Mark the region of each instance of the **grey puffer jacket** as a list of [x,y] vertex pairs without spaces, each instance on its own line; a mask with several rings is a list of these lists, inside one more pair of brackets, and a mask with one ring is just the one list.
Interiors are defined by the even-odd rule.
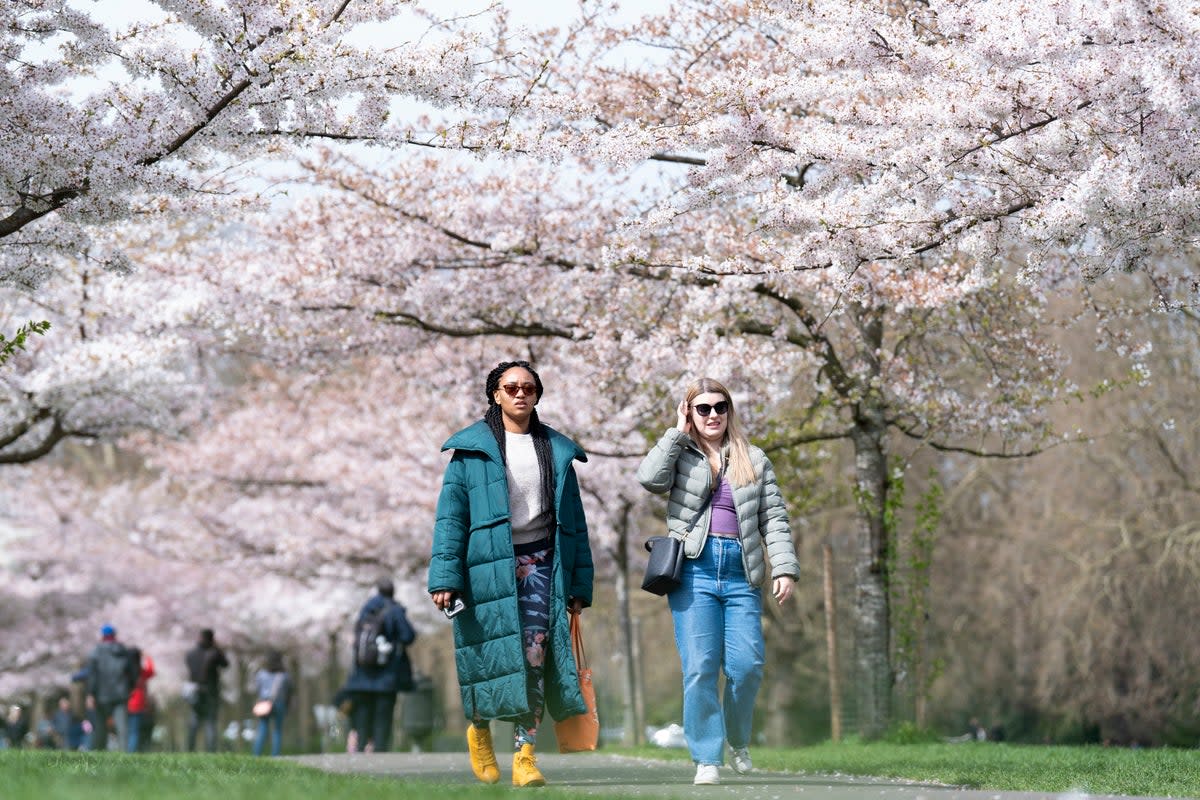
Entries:
[[[637,471],[637,480],[652,493],[668,493],[667,521],[669,534],[684,541],[685,556],[695,558],[701,553],[709,533],[711,512],[708,500],[713,488],[712,473],[707,457],[689,435],[672,426],[646,456]],[[739,526],[745,572],[751,586],[761,586],[766,578],[765,560],[770,559],[772,577],[789,576],[799,578],[799,568],[783,498],[770,460],[760,448],[749,446],[750,457],[759,480],[746,486],[732,488]]]

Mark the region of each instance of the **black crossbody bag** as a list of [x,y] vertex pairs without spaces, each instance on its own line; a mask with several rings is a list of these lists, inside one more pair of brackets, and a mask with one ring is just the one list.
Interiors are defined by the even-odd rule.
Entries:
[[[681,584],[681,573],[685,557],[683,540],[670,535],[649,537],[644,546],[650,553],[641,588],[653,594],[662,596],[671,592]],[[715,486],[687,529],[692,530],[703,515],[715,493]]]

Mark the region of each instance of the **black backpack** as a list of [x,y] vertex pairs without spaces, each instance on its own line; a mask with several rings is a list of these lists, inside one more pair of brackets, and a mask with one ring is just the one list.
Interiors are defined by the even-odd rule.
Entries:
[[97,650],[95,660],[97,695],[106,702],[119,697],[127,697],[133,686],[130,677],[128,649],[119,642],[101,644]]
[[384,625],[391,608],[391,604],[382,604],[371,612],[360,617],[355,626],[354,651],[355,665],[364,668],[376,668],[386,665],[390,660],[395,646],[384,633]]

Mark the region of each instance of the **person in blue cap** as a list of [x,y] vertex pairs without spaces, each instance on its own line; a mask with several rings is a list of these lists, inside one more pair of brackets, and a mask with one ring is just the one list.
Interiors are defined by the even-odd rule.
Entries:
[[87,708],[95,713],[96,724],[92,732],[91,750],[104,752],[108,747],[108,728],[110,719],[116,735],[117,749],[125,751],[128,741],[128,721],[126,705],[133,685],[130,668],[130,660],[126,647],[117,640],[114,625],[105,623],[100,630],[101,640],[93,650],[87,661]]

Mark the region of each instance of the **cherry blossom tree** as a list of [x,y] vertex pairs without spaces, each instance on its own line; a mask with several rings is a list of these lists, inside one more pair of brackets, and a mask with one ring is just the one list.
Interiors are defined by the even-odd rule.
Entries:
[[[310,139],[400,142],[409,138],[403,121],[391,117],[390,99],[404,96],[436,104],[505,104],[505,90],[484,79],[473,80],[471,35],[422,35],[431,25],[417,4],[395,0],[221,0],[202,4],[177,0],[149,0],[137,7],[124,4],[114,23],[91,3],[14,0],[0,8],[0,45],[6,57],[0,80],[6,123],[0,131],[0,237],[0,280],[33,287],[65,263],[84,262],[123,272],[131,267],[129,256],[98,232],[113,223],[163,213],[240,212],[266,188],[263,160],[283,157]],[[387,47],[375,46],[365,32],[387,28]]]
[[[274,360],[290,389],[247,390],[245,407],[223,406],[221,425],[193,439],[197,456],[162,454],[162,469],[188,476],[213,505],[201,515],[222,547],[283,571],[306,567],[306,547],[333,558],[330,546],[271,529],[272,502],[295,524],[315,509],[326,536],[346,536],[356,547],[378,534],[347,514],[347,498],[367,498],[373,525],[388,524],[387,483],[355,485],[344,462],[283,444],[254,427],[256,403],[291,421],[280,428],[304,439],[315,425],[293,393],[307,384],[296,371],[348,359],[368,380],[322,368],[311,384],[404,397],[381,376],[378,360],[431,351],[439,401],[459,402],[444,387],[469,385],[496,350],[524,348],[541,363],[569,365],[556,421],[590,450],[635,459],[662,427],[688,378],[705,372],[730,382],[754,438],[776,449],[843,440],[853,452],[856,523],[856,689],[862,733],[879,736],[891,721],[888,492],[910,449],[931,447],[994,456],[1025,456],[1058,441],[1046,411],[1076,393],[1047,329],[1056,324],[1054,293],[1131,270],[1149,287],[1142,308],[1096,302],[1107,344],[1136,361],[1141,352],[1122,330],[1121,314],[1191,305],[1189,275],[1177,258],[1196,242],[1196,18],[1177,6],[1087,2],[1031,5],[1018,1],[913,4],[754,1],[716,5],[688,1],[630,28],[614,25],[599,6],[562,30],[520,34],[502,14],[487,59],[454,36],[442,50],[458,77],[477,62],[468,91],[435,81],[429,58],[400,88],[456,105],[456,116],[416,123],[430,132],[410,137],[444,148],[365,164],[340,151],[306,151],[304,165],[318,191],[260,226],[248,220],[229,249],[170,265],[211,295],[206,319],[237,350]],[[378,137],[392,132],[379,113],[347,122],[333,100],[369,74],[357,56],[342,63],[329,13],[283,26],[313,36],[315,62],[341,64],[329,74],[292,70],[294,52],[266,26],[229,46],[207,83],[225,91],[249,83],[174,152],[142,144],[127,148],[139,173],[156,197],[183,197],[232,158],[259,156],[272,134]],[[52,220],[81,240],[91,230],[67,219],[83,195],[53,189],[109,185],[82,172],[74,179],[43,180],[28,196],[64,202],[11,232],[17,238]],[[329,438],[374,461],[388,458],[340,420]],[[599,516],[617,533],[625,495],[596,488]],[[23,259],[8,274],[38,276],[46,264],[15,245]],[[69,250],[104,264],[120,260],[89,240]],[[310,3],[279,6],[340,12],[356,6]],[[170,143],[192,128],[167,114]],[[230,458],[228,443],[244,439],[254,450]],[[131,212],[99,203],[105,220]],[[389,71],[372,95],[395,89]],[[369,416],[401,422],[368,402]],[[448,150],[490,153],[473,162]],[[274,445],[285,457],[261,459]]]
[[[531,52],[521,75],[539,74],[530,104],[538,113],[530,124],[503,130],[511,148],[564,164],[571,155],[618,169],[647,161],[681,165],[687,171],[651,202],[608,220],[601,267],[683,273],[675,284],[720,287],[694,307],[672,296],[669,307],[722,331],[769,339],[756,356],[800,355],[783,375],[817,375],[816,411],[826,402],[838,413],[816,421],[853,442],[862,531],[857,562],[858,694],[862,732],[877,736],[888,724],[891,676],[885,552],[890,430],[938,446],[1011,455],[1046,445],[1037,411],[1069,387],[1057,376],[1054,352],[1037,334],[1046,292],[1128,270],[1144,275],[1150,302],[1169,309],[1194,303],[1193,281],[1175,255],[1193,250],[1200,230],[1196,189],[1197,19],[1185,6],[1129,3],[1015,3],[798,3],[676,4],[668,13],[622,29],[583,24],[555,42],[565,54],[540,72],[547,51],[516,43],[506,53]],[[549,250],[546,226],[509,217],[489,249],[510,253]],[[556,252],[546,258],[566,276],[579,262]],[[629,59],[629,42],[654,49],[659,58]],[[963,388],[981,382],[992,390],[971,397]],[[1018,451],[1001,441],[1025,440]]]
[[[478,148],[501,139],[512,159],[472,169],[433,157],[394,170],[357,169],[330,157],[311,163],[318,180],[346,195],[292,214],[284,225],[339,242],[306,268],[312,285],[337,275],[328,310],[355,311],[371,328],[386,320],[446,336],[516,335],[588,351],[598,386],[653,387],[631,402],[648,414],[696,371],[719,374],[772,400],[749,404],[750,417],[767,436],[803,442],[842,438],[852,444],[861,531],[856,559],[859,720],[865,735],[880,735],[891,720],[886,498],[893,470],[902,465],[892,433],[922,445],[1004,457],[1032,453],[1052,442],[1044,410],[1074,392],[1044,331],[1052,292],[1128,270],[1142,274],[1159,308],[1191,303],[1187,278],[1171,257],[1194,246],[1197,230],[1195,192],[1195,19],[1175,7],[1081,4],[967,3],[881,8],[875,3],[682,4],[633,28],[612,28],[590,17],[558,36],[499,38],[505,74],[530,86],[527,116],[462,124],[465,138]],[[631,40],[657,53],[656,58],[628,59]],[[1120,355],[1137,355],[1111,326]],[[770,413],[791,397],[788,417]],[[680,173],[643,171],[654,162]],[[358,238],[366,255],[345,248]]]
[[214,375],[212,344],[216,335],[200,329],[210,294],[202,284],[156,269],[147,269],[135,282],[90,265],[48,278],[35,295],[18,288],[0,287],[0,314],[7,319],[44,319],[54,326],[50,334],[27,340],[0,370],[0,464],[23,464],[45,457],[62,441],[111,439],[137,427],[173,432],[186,426],[210,392],[201,386]]
[[[115,623],[122,640],[151,654],[158,668],[153,690],[161,699],[176,696],[184,679],[183,656],[201,627],[217,627],[222,641],[239,655],[258,654],[272,646],[289,652],[326,653],[330,633],[345,630],[363,588],[360,583],[324,578],[317,569],[292,573],[263,564],[266,559],[227,554],[231,548],[220,549],[220,537],[208,536],[180,486],[164,479],[149,480],[141,473],[115,483],[110,469],[94,484],[76,470],[54,467],[47,461],[27,466],[21,506],[11,506],[5,521],[17,531],[5,585],[6,635],[21,646],[5,648],[1,655],[5,667],[0,692],[8,696],[63,687],[89,650],[103,622]],[[305,674],[314,674],[325,666],[324,660],[309,658],[300,663]],[[239,688],[228,680],[224,686],[232,698]]]
[[[613,267],[596,258],[626,209],[607,205],[597,190],[584,201],[558,186],[553,171],[530,164],[484,181],[489,196],[505,198],[494,204],[472,200],[479,185],[463,180],[461,167],[435,165],[390,175],[321,160],[313,174],[344,193],[298,209],[265,234],[282,244],[273,251],[275,262],[307,266],[275,273],[275,284],[293,293],[290,300],[270,291],[277,308],[305,308],[317,318],[331,314],[350,341],[381,336],[392,326],[448,337],[526,336],[545,353],[586,362],[578,394],[607,398],[598,406],[584,402],[585,445],[627,457],[640,454],[671,420],[670,411],[690,377],[701,372],[729,379],[757,439],[772,448],[843,439],[855,445],[859,509],[869,550],[860,553],[859,593],[874,589],[876,604],[859,610],[860,630],[875,630],[886,676],[889,649],[885,560],[888,533],[883,505],[892,471],[904,462],[888,455],[889,430],[944,447],[999,452],[1023,439],[1025,449],[1044,446],[1048,431],[1042,414],[1064,388],[1053,347],[1038,335],[1044,309],[1038,298],[993,269],[974,292],[948,303],[938,296],[923,302],[873,268],[860,269],[860,280],[871,281],[870,299],[843,300],[814,273],[719,277],[651,265],[681,263],[702,247],[709,257],[738,241],[739,216],[710,214],[697,230],[680,224],[676,237],[647,240],[647,258]],[[946,281],[966,270],[952,261],[941,270]],[[998,392],[975,393],[980,383],[1002,387]],[[606,504],[610,515],[622,508],[619,500]],[[317,302],[310,293],[326,292],[328,300]]]

